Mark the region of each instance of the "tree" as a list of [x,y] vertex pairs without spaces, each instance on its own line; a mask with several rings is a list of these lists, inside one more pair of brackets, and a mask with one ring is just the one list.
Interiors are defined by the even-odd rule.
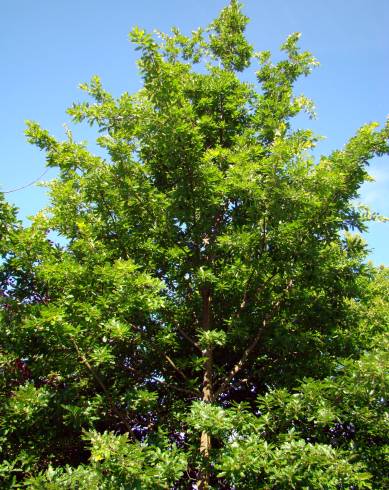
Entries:
[[[333,423],[353,423],[342,415],[351,413],[352,398],[374,406],[356,390],[338,406],[337,398],[356,371],[367,369],[376,391],[385,387],[374,379],[380,368],[368,370],[361,355],[364,349],[375,349],[374,341],[387,326],[386,308],[377,297],[383,275],[365,262],[366,244],[353,230],[362,231],[375,215],[353,203],[361,184],[368,179],[367,164],[372,157],[389,153],[389,124],[380,130],[377,124],[364,125],[343,149],[316,161],[311,153],[318,139],[310,130],[294,128],[292,118],[302,111],[313,112],[310,99],[292,94],[294,83],[318,64],[311,54],[298,49],[299,34],[292,34],[282,46],[286,58],[274,65],[269,52],[255,53],[243,34],[248,20],[237,1],[232,0],[209,27],[186,36],[177,29],[157,37],[135,27],[130,36],[140,54],[139,66],[144,84],[139,93],[113,98],[96,77],[81,86],[94,100],[73,105],[68,111],[75,121],[97,126],[100,134],[97,141],[107,156],[95,156],[68,131],[66,141],[58,141],[36,123],[28,123],[27,138],[47,153],[47,165],[58,168],[59,176],[49,183],[51,205],[36,216],[30,227],[22,228],[8,206],[1,202],[4,217],[1,274],[3,305],[1,312],[2,364],[2,446],[4,461],[0,471],[9,488],[18,484],[38,488],[189,488],[196,482],[202,488],[364,488],[374,476],[379,487],[379,459],[385,439],[379,435],[370,445],[371,458],[345,440],[339,445],[331,443]],[[242,81],[238,74],[257,62],[257,85]],[[367,448],[372,430],[368,423],[361,439]],[[347,371],[339,373],[340,359],[348,358]],[[365,320],[366,310],[376,320],[373,329]],[[63,239],[55,244],[47,236],[53,231]],[[383,404],[369,408],[379,418]]]

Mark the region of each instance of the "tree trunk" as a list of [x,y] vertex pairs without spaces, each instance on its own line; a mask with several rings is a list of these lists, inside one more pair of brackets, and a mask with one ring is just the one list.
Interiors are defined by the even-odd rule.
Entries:
[[[212,385],[212,369],[213,367],[212,350],[208,349],[203,352],[203,354],[206,359],[205,368],[203,380],[203,398],[202,398],[205,403],[211,403],[213,394]],[[211,439],[209,435],[205,432],[201,433],[200,446],[200,451],[202,455],[206,458],[208,458],[211,447]]]
[[[202,400],[206,403],[211,403],[213,398],[213,388],[212,384],[213,370],[213,357],[212,346],[203,351],[203,356],[205,359],[205,367],[203,379],[203,395]],[[205,287],[201,290],[203,302],[203,323],[203,330],[209,330],[210,326],[210,293],[209,288]],[[207,432],[203,431],[200,437],[200,452],[205,459],[209,458],[211,447],[211,437]],[[201,474],[198,483],[197,481],[198,490],[206,490],[209,486],[209,475],[208,471]]]

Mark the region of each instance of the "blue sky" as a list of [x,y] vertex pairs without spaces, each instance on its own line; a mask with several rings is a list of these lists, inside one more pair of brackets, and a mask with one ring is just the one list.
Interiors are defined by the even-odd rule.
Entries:
[[[64,137],[63,124],[70,121],[64,110],[74,102],[83,98],[77,84],[87,81],[95,74],[100,76],[106,88],[115,95],[139,89],[140,81],[135,63],[136,55],[128,40],[128,32],[135,24],[149,29],[167,30],[174,24],[186,32],[209,23],[227,2],[220,0],[113,0],[109,2],[101,0],[2,0],[0,12],[0,46],[2,55],[0,62],[0,189],[6,191],[23,185],[37,178],[45,170],[44,155],[27,143],[23,134],[26,119],[36,120],[58,137]],[[317,133],[327,137],[319,144],[318,153],[325,154],[336,148],[341,148],[362,124],[372,121],[384,122],[389,113],[389,0],[342,0],[327,0],[323,2],[310,0],[275,0],[271,2],[259,0],[245,0],[245,12],[251,19],[247,34],[257,50],[270,50],[278,57],[278,47],[290,32],[302,31],[301,46],[313,52],[322,65],[310,76],[298,84],[296,89],[315,100],[318,118],[314,121],[301,120],[301,125],[308,125]],[[361,200],[384,215],[389,215],[389,157],[373,160],[370,170],[376,182],[363,187]],[[31,186],[23,190],[7,194],[8,200],[18,206],[22,217],[34,214],[48,202],[42,187]],[[372,252],[371,257],[375,263],[389,263],[389,224],[371,224],[367,239]],[[95,131],[78,127],[75,136],[93,142]],[[48,180],[56,174],[51,169],[43,178]]]

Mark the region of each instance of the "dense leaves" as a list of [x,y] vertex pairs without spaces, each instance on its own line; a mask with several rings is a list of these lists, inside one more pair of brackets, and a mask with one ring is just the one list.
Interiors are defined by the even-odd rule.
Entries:
[[[28,123],[27,139],[46,152],[47,165],[58,169],[58,177],[48,183],[51,203],[24,228],[17,220],[15,210],[0,199],[1,368],[0,403],[1,477],[6,488],[203,488],[248,489],[315,488],[384,488],[386,484],[382,461],[387,447],[385,432],[388,387],[383,339],[388,327],[388,272],[366,263],[366,245],[359,234],[376,215],[354,203],[360,187],[368,177],[368,160],[389,153],[389,125],[366,124],[341,150],[315,160],[314,148],[319,138],[308,129],[297,128],[292,118],[304,110],[312,115],[312,101],[294,94],[293,84],[318,64],[312,55],[298,48],[299,34],[292,34],[281,47],[285,58],[274,64],[268,51],[255,54],[244,34],[247,21],[238,2],[233,0],[206,30],[199,29],[187,37],[176,28],[169,34],[133,30],[129,36],[139,52],[139,67],[143,82],[140,92],[113,98],[96,77],[81,87],[93,101],[74,104],[68,111],[75,123],[86,122],[99,130],[100,155],[93,155],[84,143],[77,143],[69,129],[65,141],[58,141],[36,123]],[[255,83],[241,81],[240,72],[254,65]]]

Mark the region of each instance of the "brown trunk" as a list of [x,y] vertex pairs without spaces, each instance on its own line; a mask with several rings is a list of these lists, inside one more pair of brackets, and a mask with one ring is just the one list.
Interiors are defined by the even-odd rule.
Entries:
[[[202,398],[205,403],[211,403],[213,395],[212,384],[212,366],[213,368],[212,349],[208,349],[203,352],[204,357],[206,358],[204,375],[203,378],[203,398]],[[201,434],[200,445],[200,451],[204,457],[208,458],[211,447],[211,440],[210,435],[204,432]]]
[[[213,375],[213,353],[211,347],[203,351],[203,356],[205,359],[205,367],[203,379],[203,385],[202,398],[205,403],[211,403],[213,398],[212,373]],[[209,330],[210,326],[210,293],[209,288],[205,287],[201,291],[202,295],[203,305],[202,325],[204,330]],[[200,439],[200,452],[205,459],[209,458],[211,447],[211,436],[206,432],[202,432]],[[207,471],[201,475],[197,484],[199,490],[205,490],[209,488],[209,475]]]

